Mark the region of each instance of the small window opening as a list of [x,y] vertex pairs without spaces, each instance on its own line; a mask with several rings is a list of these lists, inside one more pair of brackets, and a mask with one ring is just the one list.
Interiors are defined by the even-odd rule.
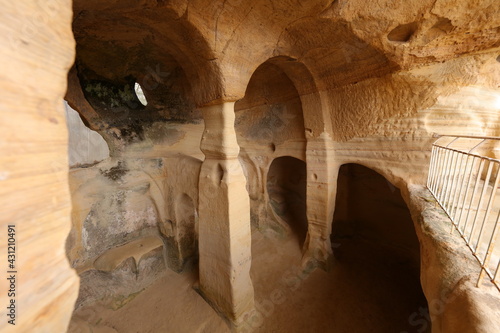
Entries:
[[135,93],[138,99],[143,106],[146,106],[148,103],[143,91],[143,90],[139,83],[136,82],[134,87]]

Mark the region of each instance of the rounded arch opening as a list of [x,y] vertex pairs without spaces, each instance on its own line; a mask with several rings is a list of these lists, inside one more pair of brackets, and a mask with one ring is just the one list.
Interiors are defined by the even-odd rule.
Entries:
[[349,284],[358,290],[357,295],[363,295],[363,300],[373,313],[385,314],[385,318],[380,318],[380,325],[387,325],[389,331],[404,331],[412,328],[408,320],[414,313],[426,323],[425,327],[421,326],[423,332],[430,332],[430,323],[425,317],[428,313],[428,306],[420,284],[420,247],[408,207],[402,197],[399,189],[394,186],[381,175],[370,168],[357,164],[345,164],[340,167],[334,217],[333,218],[331,239],[335,258],[335,268],[338,272],[340,280],[349,279]]
[[270,147],[273,152],[281,145],[287,142],[305,140],[302,104],[300,96],[294,84],[287,74],[277,65],[269,61],[264,63],[256,69],[249,82],[244,97],[235,104],[236,118],[236,128],[240,145],[244,147],[247,140],[249,144],[255,142]]
[[[197,27],[188,21],[178,19],[181,12],[162,5],[160,10],[163,17],[161,25],[153,24],[141,14],[144,9],[154,4],[139,4],[128,6],[125,13],[122,7],[115,4],[106,5],[77,1],[73,5],[74,14],[73,27],[76,44],[76,57],[74,71],[75,78],[68,87],[68,100],[72,105],[83,104],[78,110],[95,131],[99,131],[112,147],[113,154],[121,151],[122,146],[151,140],[155,142],[160,141],[158,128],[167,123],[184,124],[198,124],[203,121],[201,112],[197,107],[218,98],[223,95],[219,67],[209,43]],[[126,38],[119,33],[126,30]]]
[[287,228],[286,222],[280,227],[276,221],[271,217],[273,213],[268,208],[269,199],[266,190],[266,180],[272,160],[277,157],[285,155],[301,160],[305,160],[306,141],[301,98],[293,82],[285,72],[270,59],[259,66],[255,71],[249,81],[244,98],[235,103],[236,116],[235,125],[238,143],[241,149],[239,157],[242,163],[247,179],[247,188],[250,194],[252,225],[265,232],[275,229],[279,233],[283,232],[283,227]]
[[[308,138],[316,137],[325,131],[331,131],[331,125],[327,118],[327,112],[329,108],[325,104],[326,100],[321,95],[322,86],[324,85],[321,78],[314,75],[305,63],[293,57],[286,55],[280,55],[269,59],[258,67],[254,72],[248,86],[250,88],[254,77],[264,70],[267,66],[272,67],[285,77],[290,90],[294,91],[301,109],[301,115],[304,128]],[[245,98],[250,93],[247,87]]]

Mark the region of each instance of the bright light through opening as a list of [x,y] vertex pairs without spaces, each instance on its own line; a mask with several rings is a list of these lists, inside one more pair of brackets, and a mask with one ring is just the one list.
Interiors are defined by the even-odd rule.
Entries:
[[134,87],[135,93],[138,99],[142,105],[146,106],[148,103],[141,86],[136,82]]

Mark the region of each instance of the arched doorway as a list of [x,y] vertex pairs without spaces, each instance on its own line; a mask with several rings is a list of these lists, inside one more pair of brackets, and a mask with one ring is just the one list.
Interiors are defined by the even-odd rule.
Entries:
[[427,314],[427,303],[420,284],[420,257],[419,244],[409,210],[398,189],[376,172],[359,164],[345,164],[339,169],[338,186],[331,238],[335,259],[334,270],[337,270],[339,285],[358,291],[354,294],[363,298],[355,301],[362,303],[367,315],[377,319],[373,324],[381,328],[378,332],[395,330],[405,332],[430,332],[430,321]]
[[235,125],[240,152],[239,157],[246,174],[251,206],[252,225],[263,231],[281,227],[273,216],[272,211],[268,209],[269,199],[266,193],[267,182],[266,180],[271,163],[277,158],[285,155],[300,160],[305,160],[306,143],[304,122],[301,98],[294,84],[287,74],[276,63],[276,59],[270,59],[257,68],[249,81],[244,98],[235,104],[236,121]]
[[[301,246],[304,241],[307,230],[305,214],[306,170],[305,164],[306,140],[301,96],[291,78],[278,62],[286,62],[285,58],[274,59],[265,62],[256,69],[248,83],[244,98],[235,103],[235,128],[240,149],[239,158],[245,173],[250,201],[252,229],[252,257],[250,274],[254,287],[256,301],[261,300],[268,296],[281,282],[281,277],[289,270],[297,267],[302,257]],[[290,217],[297,217],[302,223],[294,224]],[[279,261],[271,265],[269,261]]]

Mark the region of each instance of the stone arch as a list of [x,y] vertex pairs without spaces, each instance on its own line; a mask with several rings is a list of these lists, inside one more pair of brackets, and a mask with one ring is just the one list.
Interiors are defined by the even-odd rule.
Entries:
[[[294,57],[283,54],[270,58],[255,69],[252,75],[252,77],[263,64],[271,64],[279,68],[293,84],[300,98],[303,110],[304,123],[306,130],[307,137],[318,136],[323,132],[329,131],[330,125],[328,121],[324,121],[330,116],[325,112],[327,103],[326,96],[320,91],[317,79],[306,65],[306,64]],[[250,84],[250,80],[247,85]]]
[[246,93],[244,98],[235,103],[236,120],[235,125],[240,152],[239,158],[244,168],[247,179],[247,188],[250,193],[252,224],[260,228],[265,229],[272,226],[274,222],[267,223],[269,215],[273,213],[267,209],[269,199],[266,193],[267,179],[269,168],[273,160],[283,155],[287,155],[305,161],[306,142],[302,104],[300,95],[295,86],[286,73],[272,61],[267,61],[257,68],[248,83]]
[[329,119],[329,107],[328,99],[325,93],[318,88],[322,86],[321,80],[314,75],[305,63],[292,56],[282,55],[270,58],[268,62],[281,69],[293,84],[298,93],[302,109],[306,142],[305,153],[305,159],[307,163],[307,206],[308,232],[304,246],[304,261],[312,257],[316,259],[325,267],[329,256],[331,255],[329,239],[329,222],[333,216],[334,200],[332,193],[335,185],[336,175],[331,166],[334,164],[333,155],[332,125]]
[[[247,131],[243,136],[249,139],[263,141],[268,145],[271,150],[275,151],[278,145],[286,141],[304,139],[304,125],[301,96],[296,86],[281,66],[277,66],[275,62],[271,61],[266,61],[259,66],[254,72],[247,86],[245,97],[235,103],[235,110],[237,114],[236,125],[237,131],[240,126],[249,116],[244,118],[240,117],[247,110],[252,113],[251,118],[255,125]],[[291,129],[295,132],[290,133]]]
[[[182,12],[165,4],[158,8],[164,18],[161,25],[152,26],[150,22],[139,16],[130,17],[127,11],[142,10],[142,4],[137,4],[137,8],[129,8],[126,12],[115,3],[110,5],[74,3],[75,16],[73,26],[75,34],[77,54],[75,63],[68,77],[68,88],[66,99],[71,106],[79,112],[87,126],[99,132],[109,144],[112,156],[118,156],[126,145],[149,139],[147,133],[150,124],[162,122],[187,123],[203,123],[202,115],[198,107],[223,96],[223,86],[218,63],[212,60],[216,57],[209,43],[197,27],[184,16]],[[148,104],[141,103],[134,89],[136,83],[140,84]],[[126,40],[115,33],[119,30],[128,31]]]
[[[193,88],[193,96],[196,105],[202,105],[222,96],[222,85],[220,80],[218,63],[212,59],[217,58],[210,43],[197,26],[186,17],[187,5],[183,6],[163,4],[157,7],[154,3],[130,5],[125,12],[119,4],[104,5],[96,3],[91,4],[74,2],[74,8],[75,16],[73,26],[77,43],[77,53],[85,54],[87,59],[86,64],[91,65],[95,59],[91,59],[91,53],[97,54],[96,49],[88,50],[93,46],[97,46],[101,56],[116,55],[122,48],[126,48],[126,56],[129,61],[126,65],[114,63],[117,58],[111,58],[106,62],[107,68],[101,69],[108,74],[115,71],[115,78],[124,77],[127,71],[133,74],[138,71],[143,60],[158,76],[157,65],[161,65],[166,53],[170,56],[183,68]],[[126,13],[144,10],[144,6],[150,6],[155,10],[162,13],[162,25],[152,26],[150,21],[140,15],[132,17]],[[114,37],[116,29],[126,28],[127,34],[127,42],[123,44],[121,39]],[[132,48],[126,47],[133,43],[140,46]]]
[[[332,168],[328,166],[333,164],[333,144],[331,136],[331,123],[327,121],[329,117],[328,100],[325,94],[318,89],[317,79],[304,63],[293,57],[286,55],[280,55],[271,58],[256,68],[248,84],[245,98],[236,103],[235,108],[237,115],[236,127],[238,128],[238,114],[246,100],[251,99],[252,89],[256,77],[260,76],[268,68],[272,68],[283,76],[291,88],[296,93],[296,97],[300,105],[304,131],[305,145],[297,146],[297,151],[294,150],[293,155],[307,161],[307,216],[309,223],[308,234],[304,245],[305,253],[305,259],[312,257],[325,264],[331,254],[329,239],[329,222],[333,216],[334,198],[332,194],[336,177]],[[268,142],[265,150],[270,150],[269,156],[276,157],[280,155],[279,145],[274,142]],[[239,139],[241,148],[240,158],[247,161],[252,159],[244,144]],[[259,170],[263,174],[262,178],[261,189],[265,188],[265,176],[267,172],[261,161]],[[252,205],[252,216],[260,216],[263,212],[256,212]],[[249,188],[251,198],[257,196],[254,189]],[[259,131],[263,132],[264,126],[259,126]],[[259,165],[258,161],[252,162]],[[289,148],[286,154],[290,154]]]
[[[376,232],[377,238],[391,246],[399,248],[406,248],[413,251],[419,252],[418,241],[408,208],[399,189],[395,186],[382,174],[373,169],[361,164],[349,163],[342,165],[339,169],[339,173],[336,204],[334,220],[339,223],[331,229],[334,234],[336,230],[349,230],[351,234],[359,231],[363,237],[370,238],[371,236],[365,232]],[[345,221],[359,223],[356,228],[353,224],[345,225],[340,225]],[[365,209],[358,209],[362,205]]]
[[[359,164],[350,163],[342,165],[339,169],[338,184],[334,216],[332,220],[332,229],[331,238],[335,264],[333,269],[338,271],[340,275],[345,274],[356,287],[367,290],[366,303],[378,304],[376,311],[391,312],[392,321],[403,327],[408,327],[408,317],[418,309],[422,309],[422,316],[426,315],[427,303],[420,282],[420,246],[409,209],[399,189],[393,185],[382,175],[372,169]],[[382,302],[379,295],[384,295]],[[397,308],[391,308],[397,303]]]

